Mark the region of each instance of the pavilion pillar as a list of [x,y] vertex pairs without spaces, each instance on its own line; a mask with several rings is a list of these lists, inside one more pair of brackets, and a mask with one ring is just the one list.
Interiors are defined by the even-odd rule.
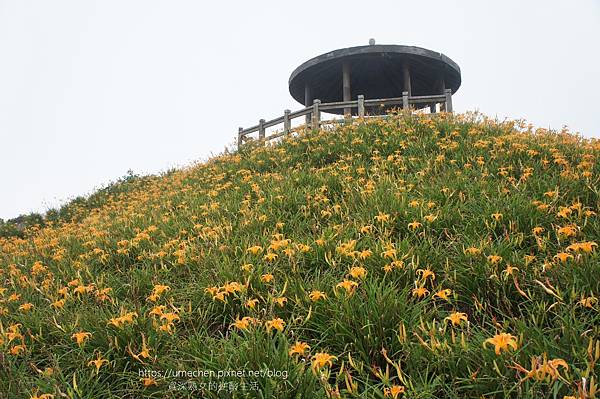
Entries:
[[408,96],[412,96],[411,81],[411,76],[409,64],[406,60],[403,64],[403,91],[408,92]]
[[[445,95],[446,91],[445,81],[443,77],[440,77],[438,85],[439,90],[439,94]],[[440,111],[442,112],[446,112],[446,107],[445,102],[440,104]]]
[[[305,88],[304,93],[305,100],[304,103],[305,107],[309,107],[312,106],[313,102],[312,94],[310,86],[307,84],[305,84]],[[311,121],[311,115],[307,114],[305,118],[305,123],[308,127]]]
[[[342,74],[343,96],[343,102],[351,101],[351,97],[350,74],[350,65],[345,61],[342,66]],[[344,118],[347,119],[351,118],[351,107],[344,107]]]

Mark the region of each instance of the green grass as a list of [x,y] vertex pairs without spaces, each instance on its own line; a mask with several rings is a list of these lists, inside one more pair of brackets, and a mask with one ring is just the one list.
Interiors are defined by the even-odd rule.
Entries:
[[[29,398],[46,394],[71,398],[252,397],[263,398],[390,397],[396,388],[398,397],[417,398],[515,397],[530,398],[596,397],[600,352],[600,265],[596,246],[600,233],[598,187],[600,143],[563,132],[534,130],[520,121],[495,121],[478,114],[424,116],[400,114],[287,138],[273,146],[252,146],[164,175],[126,178],[85,199],[79,198],[20,234],[0,239],[0,398]],[[175,377],[168,371],[223,370],[246,372],[246,376]],[[497,354],[490,340],[502,332],[515,339]],[[310,346],[303,355],[288,353],[297,341]],[[331,354],[331,364],[316,365],[316,353]],[[140,370],[153,371],[156,377],[145,387]],[[454,326],[447,317],[458,311],[467,319]],[[285,322],[282,331],[265,325],[276,318]],[[248,376],[251,370],[269,370],[277,375]],[[77,332],[90,333],[79,346],[72,335]],[[326,297],[313,302],[311,291],[325,292]],[[416,286],[426,289],[424,297],[416,296]],[[248,299],[257,299],[254,308],[247,306]],[[261,246],[256,255],[247,249]]]

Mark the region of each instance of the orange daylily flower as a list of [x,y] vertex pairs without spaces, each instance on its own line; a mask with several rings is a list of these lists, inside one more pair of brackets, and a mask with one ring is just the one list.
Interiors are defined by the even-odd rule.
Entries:
[[331,367],[333,366],[333,360],[337,360],[337,357],[324,352],[319,352],[314,355],[312,359],[312,368],[313,372],[314,372],[318,371],[324,367],[328,366]]
[[518,346],[516,337],[510,334],[506,333],[500,333],[491,338],[486,339],[483,345],[485,347],[489,343],[494,345],[495,352],[498,356],[502,351],[509,351],[510,348],[517,351]]
[[81,346],[84,342],[92,336],[92,334],[88,332],[80,332],[72,334],[72,338],[75,339],[77,344]]
[[267,331],[268,332],[269,332],[273,329],[275,329],[281,332],[283,331],[285,324],[285,322],[280,318],[275,318],[273,319],[268,321],[267,320],[265,324]]
[[297,355],[302,356],[304,355],[304,354],[310,347],[307,343],[296,341],[296,343],[290,347],[289,354],[288,352],[289,356]]

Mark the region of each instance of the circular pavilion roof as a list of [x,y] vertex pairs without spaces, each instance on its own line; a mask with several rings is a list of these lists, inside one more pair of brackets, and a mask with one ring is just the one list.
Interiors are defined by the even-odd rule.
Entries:
[[411,96],[440,94],[440,82],[442,78],[446,89],[451,89],[453,94],[461,85],[461,75],[459,66],[448,57],[440,53],[418,47],[398,45],[367,45],[334,50],[311,59],[305,62],[293,71],[289,79],[289,89],[293,98],[304,105],[305,99],[305,86],[309,87],[312,99],[320,99],[322,103],[343,101],[342,74],[342,63],[347,62],[350,67],[350,76],[351,98],[355,100],[360,93],[367,99],[401,97],[404,86],[403,64],[408,63],[411,77]]

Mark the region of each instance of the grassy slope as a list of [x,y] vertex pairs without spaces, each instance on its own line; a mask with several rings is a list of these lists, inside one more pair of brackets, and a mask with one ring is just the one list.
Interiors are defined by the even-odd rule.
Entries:
[[[74,219],[28,233],[28,238],[0,240],[0,397],[28,397],[47,393],[77,397],[199,397],[199,391],[174,391],[171,382],[189,380],[170,378],[141,379],[138,370],[256,370],[265,368],[288,372],[288,379],[257,377],[219,379],[258,384],[258,390],[236,391],[235,396],[268,397],[384,396],[405,389],[404,397],[560,397],[580,394],[594,389],[599,371],[600,341],[600,268],[595,243],[599,239],[597,142],[585,141],[566,133],[534,132],[515,122],[498,123],[477,115],[436,117],[399,116],[303,135],[270,147],[246,150],[164,176],[129,182],[126,190],[115,190],[99,208],[76,210]],[[494,343],[483,343],[501,332],[515,336],[514,346],[495,354]],[[333,355],[332,365],[312,370],[317,352]],[[298,341],[311,346],[303,355],[289,354],[290,346]],[[267,331],[266,323],[279,317],[285,324],[283,331]],[[458,311],[468,319],[454,326],[446,317]],[[245,330],[232,325],[244,316],[252,317]],[[326,293],[326,298],[314,301],[308,296],[314,289]],[[73,333],[89,332],[78,346]],[[544,369],[560,375],[525,372]],[[246,304],[249,299],[258,299],[253,309]],[[563,263],[556,254],[570,254]],[[197,387],[208,379],[196,378]]]

